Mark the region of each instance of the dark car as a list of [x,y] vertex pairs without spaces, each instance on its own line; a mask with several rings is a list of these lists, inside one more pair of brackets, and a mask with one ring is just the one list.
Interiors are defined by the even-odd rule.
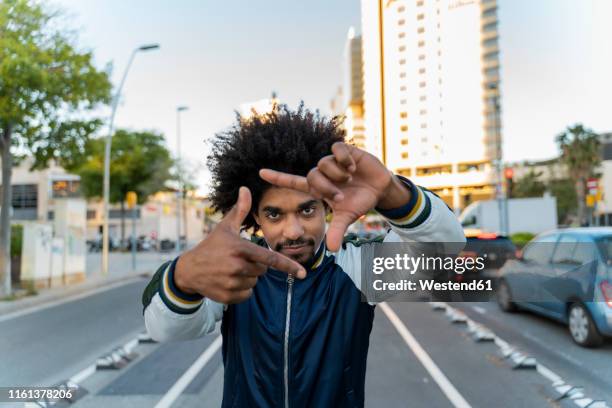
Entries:
[[516,257],[517,249],[515,245],[508,237],[493,233],[486,233],[478,230],[465,231],[466,237],[466,244],[456,257],[461,258],[470,258],[474,260],[471,265],[478,265],[482,262],[483,268],[477,267],[465,268],[464,272],[459,273],[455,270],[448,270],[444,269],[433,271],[433,278],[439,282],[471,282],[476,280],[480,281],[483,289],[459,291],[431,291],[432,299],[437,301],[458,302],[474,302],[489,301],[495,293],[491,290],[495,288],[500,266],[504,265],[506,261]]
[[576,228],[557,230],[542,234],[530,241],[519,258],[506,263],[500,271],[500,278],[497,294],[498,302],[502,310],[509,312],[522,308],[529,310],[567,324],[573,340],[581,346],[596,346],[601,344],[606,336],[612,336],[612,227],[600,228]]
[[485,268],[480,271],[475,270],[471,271],[469,276],[467,275],[463,276],[464,279],[475,278],[481,279],[484,278],[495,280],[498,275],[498,271],[505,263],[508,259],[515,259],[517,251],[517,249],[513,242],[507,237],[493,233],[480,233],[473,235],[466,235],[466,244],[463,250],[459,254],[460,257],[481,258]]

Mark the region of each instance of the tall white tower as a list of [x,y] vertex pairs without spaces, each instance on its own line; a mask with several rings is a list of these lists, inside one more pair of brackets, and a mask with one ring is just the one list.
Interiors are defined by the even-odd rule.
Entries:
[[436,192],[452,207],[461,208],[472,201],[494,197],[496,178],[494,164],[501,156],[501,123],[500,118],[498,25],[496,0],[362,0],[362,19],[365,127],[367,140],[375,139],[376,153],[392,170],[405,175]]

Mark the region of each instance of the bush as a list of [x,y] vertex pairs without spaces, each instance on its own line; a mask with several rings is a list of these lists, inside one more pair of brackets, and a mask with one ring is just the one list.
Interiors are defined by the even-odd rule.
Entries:
[[16,257],[20,257],[22,252],[23,238],[23,225],[13,224],[11,227],[11,258]]
[[535,235],[531,233],[527,232],[521,232],[513,234],[510,237],[511,241],[518,247],[521,248],[525,246],[530,240],[534,238]]

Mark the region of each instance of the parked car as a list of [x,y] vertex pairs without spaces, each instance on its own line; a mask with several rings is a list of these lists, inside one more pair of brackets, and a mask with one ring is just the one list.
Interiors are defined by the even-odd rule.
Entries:
[[460,257],[469,257],[475,259],[479,257],[483,259],[484,269],[480,271],[475,270],[468,275],[464,274],[463,278],[487,278],[496,280],[498,276],[498,271],[505,263],[508,259],[515,259],[518,250],[514,244],[508,237],[494,233],[478,232],[472,232],[466,231],[466,244],[463,250],[459,254]]
[[[102,237],[97,237],[99,238],[88,240],[86,241],[87,247],[89,252],[102,252],[102,243],[103,245]],[[109,237],[109,251],[115,251],[120,249],[119,241],[117,238]]]
[[159,251],[164,252],[169,252],[174,250],[176,246],[176,241],[171,240],[167,239],[162,239],[159,243]]
[[605,337],[612,336],[612,228],[607,227],[599,228],[576,228],[553,231],[541,234],[528,243],[521,255],[517,259],[509,261],[501,268],[497,296],[498,303],[502,310],[510,313],[520,308],[529,310],[567,324],[573,340],[581,346],[592,347],[600,345]]
[[[140,252],[143,251],[152,251],[155,244],[153,240],[146,236],[142,235],[136,238],[136,250]],[[127,251],[132,251],[132,242],[131,238],[127,238],[124,245]]]

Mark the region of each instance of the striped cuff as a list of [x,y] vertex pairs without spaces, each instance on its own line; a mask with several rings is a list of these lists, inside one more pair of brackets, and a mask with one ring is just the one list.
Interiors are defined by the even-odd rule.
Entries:
[[411,197],[408,203],[401,207],[393,209],[382,209],[376,208],[377,212],[387,219],[389,223],[398,228],[415,228],[422,224],[429,216],[431,212],[431,200],[423,189],[417,186],[408,179],[401,176],[395,176],[404,183],[411,193]]
[[198,294],[188,294],[180,290],[174,283],[174,273],[178,257],[173,261],[171,262],[163,273],[162,277],[160,280],[159,293],[162,300],[167,307],[175,313],[184,314],[189,314],[193,313],[199,309],[203,302],[203,297]]

